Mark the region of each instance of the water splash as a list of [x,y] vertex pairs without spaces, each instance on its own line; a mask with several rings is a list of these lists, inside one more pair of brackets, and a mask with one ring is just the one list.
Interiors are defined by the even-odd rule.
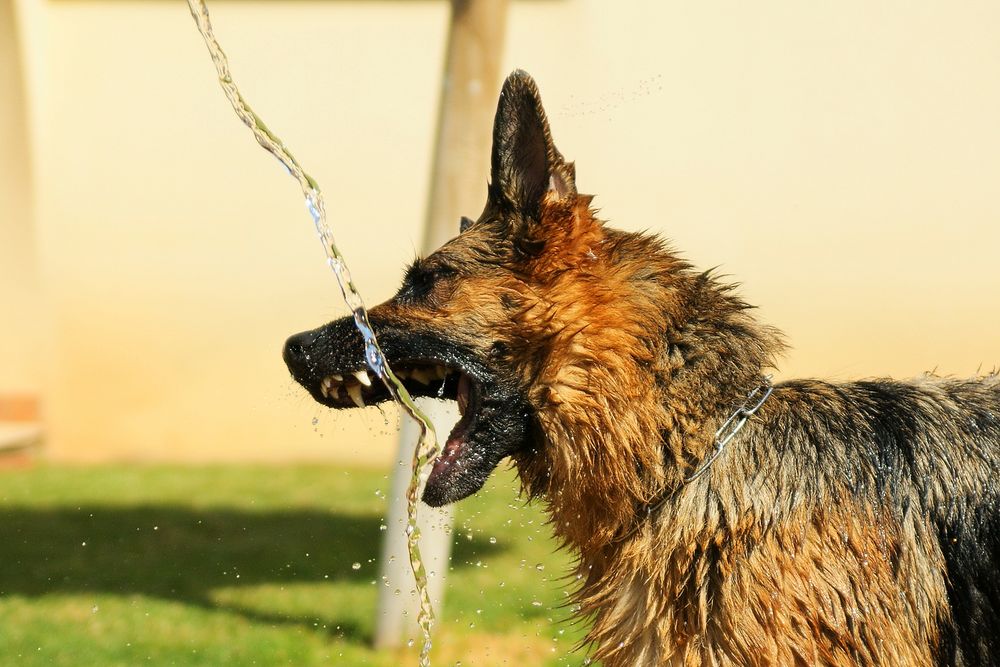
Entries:
[[429,667],[433,616],[427,584],[427,575],[419,550],[419,531],[416,514],[419,490],[425,480],[427,465],[439,452],[432,423],[419,409],[390,367],[378,343],[361,296],[354,284],[348,267],[334,240],[333,234],[327,222],[324,197],[316,181],[305,172],[290,152],[246,102],[232,78],[227,58],[214,35],[207,6],[204,0],[188,0],[189,8],[210,53],[222,88],[238,117],[251,131],[259,144],[276,158],[299,184],[329,265],[336,277],[344,299],[351,311],[355,323],[364,340],[366,363],[383,382],[390,394],[419,425],[420,437],[414,453],[411,479],[406,495],[408,503],[406,531],[409,555],[419,599],[418,622],[423,638],[419,661],[420,667]]

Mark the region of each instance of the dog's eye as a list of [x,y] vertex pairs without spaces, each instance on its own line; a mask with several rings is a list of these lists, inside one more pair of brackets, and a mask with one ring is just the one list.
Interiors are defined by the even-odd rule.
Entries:
[[452,267],[445,265],[439,265],[429,266],[418,260],[411,265],[407,271],[397,297],[400,300],[408,302],[419,302],[427,299],[439,279],[451,276],[456,273]]

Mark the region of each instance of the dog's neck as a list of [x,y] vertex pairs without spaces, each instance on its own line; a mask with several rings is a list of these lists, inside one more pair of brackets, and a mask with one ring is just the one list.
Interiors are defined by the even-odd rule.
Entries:
[[[606,649],[623,642],[641,652],[643,643],[621,635],[623,628],[656,628],[638,614],[676,604],[688,610],[705,608],[689,598],[691,574],[703,569],[705,552],[692,553],[691,544],[710,545],[725,541],[722,524],[710,524],[709,495],[697,492],[711,476],[685,483],[713,451],[715,431],[757,385],[782,348],[779,333],[756,322],[733,290],[706,273],[697,273],[652,237],[595,228],[592,220],[576,218],[575,228],[587,231],[576,257],[578,264],[560,267],[550,289],[536,286],[532,293],[546,329],[531,333],[530,339],[551,341],[551,353],[526,371],[539,424],[535,451],[514,456],[526,492],[544,498],[556,536],[578,555],[579,601],[582,615],[595,617],[590,639]],[[650,581],[671,600],[647,601]],[[677,616],[676,638],[684,638],[684,614]],[[641,654],[628,664],[644,664]],[[651,506],[664,498],[665,502],[649,513]]]
[[[539,418],[539,455],[517,457],[518,471],[528,492],[545,498],[556,535],[579,554],[584,562],[600,562],[622,537],[644,519],[650,504],[680,488],[712,451],[715,431],[756,385],[782,346],[776,331],[760,325],[749,315],[747,306],[710,275],[696,273],[653,238],[607,230],[594,260],[615,268],[605,272],[606,291],[574,294],[561,304],[558,289],[547,295],[554,328],[572,322],[572,355],[542,366],[533,396]],[[655,246],[658,263],[638,262],[631,258],[650,256],[649,245]],[[629,354],[612,356],[618,350],[627,350]]]

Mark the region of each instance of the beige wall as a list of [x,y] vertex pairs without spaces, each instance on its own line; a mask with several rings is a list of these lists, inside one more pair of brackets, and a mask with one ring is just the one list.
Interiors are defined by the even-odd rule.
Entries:
[[4,396],[33,394],[38,391],[40,380],[37,354],[31,354],[39,334],[40,295],[32,213],[31,170],[28,129],[19,36],[14,6],[10,0],[0,0],[0,123],[0,402]]
[[[513,1],[505,63],[531,70],[542,88],[558,144],[578,164],[579,182],[616,227],[660,229],[699,266],[720,265],[793,344],[782,375],[816,374],[843,378],[887,374],[910,376],[930,368],[965,376],[1000,362],[1000,274],[995,259],[1000,242],[1000,39],[1000,3],[692,2]],[[53,320],[52,347],[43,348],[52,455],[60,458],[199,459],[341,458],[384,462],[392,455],[393,430],[376,410],[338,418],[313,405],[289,380],[279,356],[285,336],[344,313],[293,182],[256,146],[226,106],[184,4],[20,0],[44,26],[27,51],[32,95],[40,254]],[[215,26],[247,98],[326,188],[335,231],[370,304],[389,296],[419,240],[448,7],[442,2],[215,2]]]

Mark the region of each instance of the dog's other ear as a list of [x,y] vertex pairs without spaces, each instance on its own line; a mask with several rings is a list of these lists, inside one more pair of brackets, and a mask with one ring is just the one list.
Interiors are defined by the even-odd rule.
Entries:
[[553,142],[548,123],[535,82],[528,74],[516,69],[506,80],[501,91],[495,118],[491,164],[490,202],[502,209],[512,210],[527,220],[537,220],[542,202],[551,192],[560,198],[576,193],[574,166],[563,159]]

